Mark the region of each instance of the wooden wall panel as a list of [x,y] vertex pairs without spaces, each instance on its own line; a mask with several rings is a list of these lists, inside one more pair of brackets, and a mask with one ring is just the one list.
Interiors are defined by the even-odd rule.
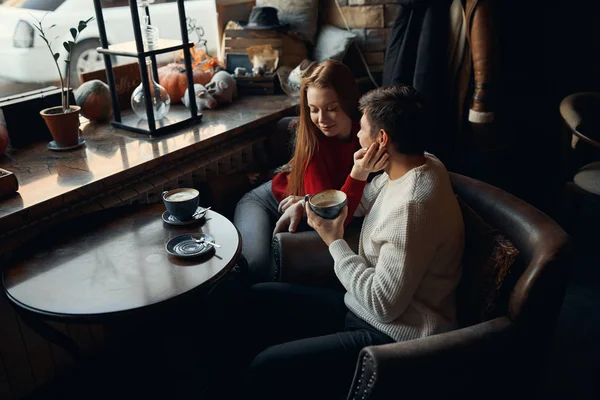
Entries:
[[23,321],[19,319],[18,322],[23,335],[23,339],[32,369],[33,376],[36,386],[42,383],[52,380],[55,376],[55,369],[49,342],[30,329]]
[[94,344],[90,332],[89,326],[85,324],[68,324],[68,331],[71,337],[75,340],[82,352],[82,355],[91,355],[94,349]]
[[[0,399],[10,399],[13,397],[12,394],[11,386],[4,355],[2,349],[2,343],[5,339],[4,338],[4,333],[0,337],[1,338],[0,343]],[[11,322],[2,318],[4,317],[3,310],[4,307],[8,306],[8,303],[4,295],[0,294],[0,321],[2,321],[2,328],[0,328],[0,332],[4,332],[4,325]]]
[[92,324],[87,326],[90,332],[90,337],[92,341],[92,345],[94,350],[99,349],[105,342],[105,329],[103,325],[99,324]]
[[1,352],[0,355],[0,399],[10,399],[13,397],[12,394],[10,384],[6,370],[5,364]]
[[0,298],[0,321],[2,321],[1,327],[0,353],[6,366],[6,374],[11,386],[14,397],[22,397],[26,395],[30,392],[31,388],[35,387],[35,382],[27,352],[15,312],[5,296],[3,294]]
[[[56,373],[58,375],[74,362],[72,357],[64,350],[60,347],[50,342],[51,351],[55,367]],[[47,323],[64,334],[69,335],[70,337],[66,324],[54,322],[47,321]]]

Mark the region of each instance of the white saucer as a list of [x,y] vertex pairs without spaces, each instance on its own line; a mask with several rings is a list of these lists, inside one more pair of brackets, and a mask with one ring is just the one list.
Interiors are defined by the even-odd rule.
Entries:
[[58,146],[54,140],[48,143],[47,146],[48,149],[56,151],[62,151],[69,150],[77,148],[81,146],[86,142],[83,138],[79,137],[78,139],[78,143],[76,145],[63,147],[64,146]]
[[198,207],[196,211],[198,213],[195,217],[189,220],[183,221],[178,220],[178,219],[169,213],[169,211],[165,211],[162,215],[162,220],[166,223],[172,225],[177,225],[179,226],[192,224],[202,219],[206,214],[207,210],[202,207]]

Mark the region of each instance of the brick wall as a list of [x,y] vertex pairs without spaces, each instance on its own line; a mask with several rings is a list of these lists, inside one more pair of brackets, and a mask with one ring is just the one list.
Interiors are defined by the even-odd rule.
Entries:
[[[357,43],[362,52],[371,72],[383,72],[384,57],[388,39],[391,33],[391,27],[399,10],[399,6],[396,1],[390,0],[337,0],[348,24],[351,29],[357,36]],[[344,20],[335,4],[335,0],[323,0],[323,16],[322,23],[331,24],[340,28],[347,29]],[[358,57],[351,52],[348,57]],[[353,66],[357,60],[350,60]]]
[[[346,30],[346,25],[335,3],[337,1],[351,30],[357,37],[357,43],[363,54],[371,72],[375,75],[383,71],[384,57],[388,39],[391,33],[391,28],[400,7],[396,0],[320,0],[321,15],[320,24],[330,24]],[[241,15],[248,14],[255,2],[250,0],[216,0],[219,8],[220,25],[231,19],[244,19]],[[346,63],[360,74],[360,68],[364,73],[364,67],[356,51],[351,49]],[[296,59],[288,65],[297,65]]]

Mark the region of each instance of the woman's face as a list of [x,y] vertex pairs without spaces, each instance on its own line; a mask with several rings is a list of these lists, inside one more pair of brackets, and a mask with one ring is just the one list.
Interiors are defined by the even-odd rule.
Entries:
[[342,140],[346,140],[350,137],[352,126],[352,120],[343,110],[340,106],[336,92],[331,88],[325,88],[309,87],[307,90],[307,101],[311,120],[320,130],[326,137],[336,137]]

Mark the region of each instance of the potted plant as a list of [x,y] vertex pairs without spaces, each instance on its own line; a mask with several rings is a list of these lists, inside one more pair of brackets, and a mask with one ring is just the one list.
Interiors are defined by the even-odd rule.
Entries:
[[[42,24],[43,20],[38,20],[34,18],[36,22],[33,26],[38,32],[40,37],[46,44],[52,56],[60,77],[62,105],[45,109],[40,112],[46,123],[58,147],[68,147],[77,145],[79,142],[79,115],[80,107],[76,105],[70,105],[70,79],[71,57],[80,34],[95,17],[91,17],[84,21],[79,21],[77,28],[70,28],[70,33],[72,40],[63,41],[63,46],[67,52],[65,61],[66,65],[66,70],[64,78],[59,65],[60,54],[52,49],[52,44],[55,39],[48,39],[46,32]],[[48,28],[49,31],[55,26],[54,25]]]

